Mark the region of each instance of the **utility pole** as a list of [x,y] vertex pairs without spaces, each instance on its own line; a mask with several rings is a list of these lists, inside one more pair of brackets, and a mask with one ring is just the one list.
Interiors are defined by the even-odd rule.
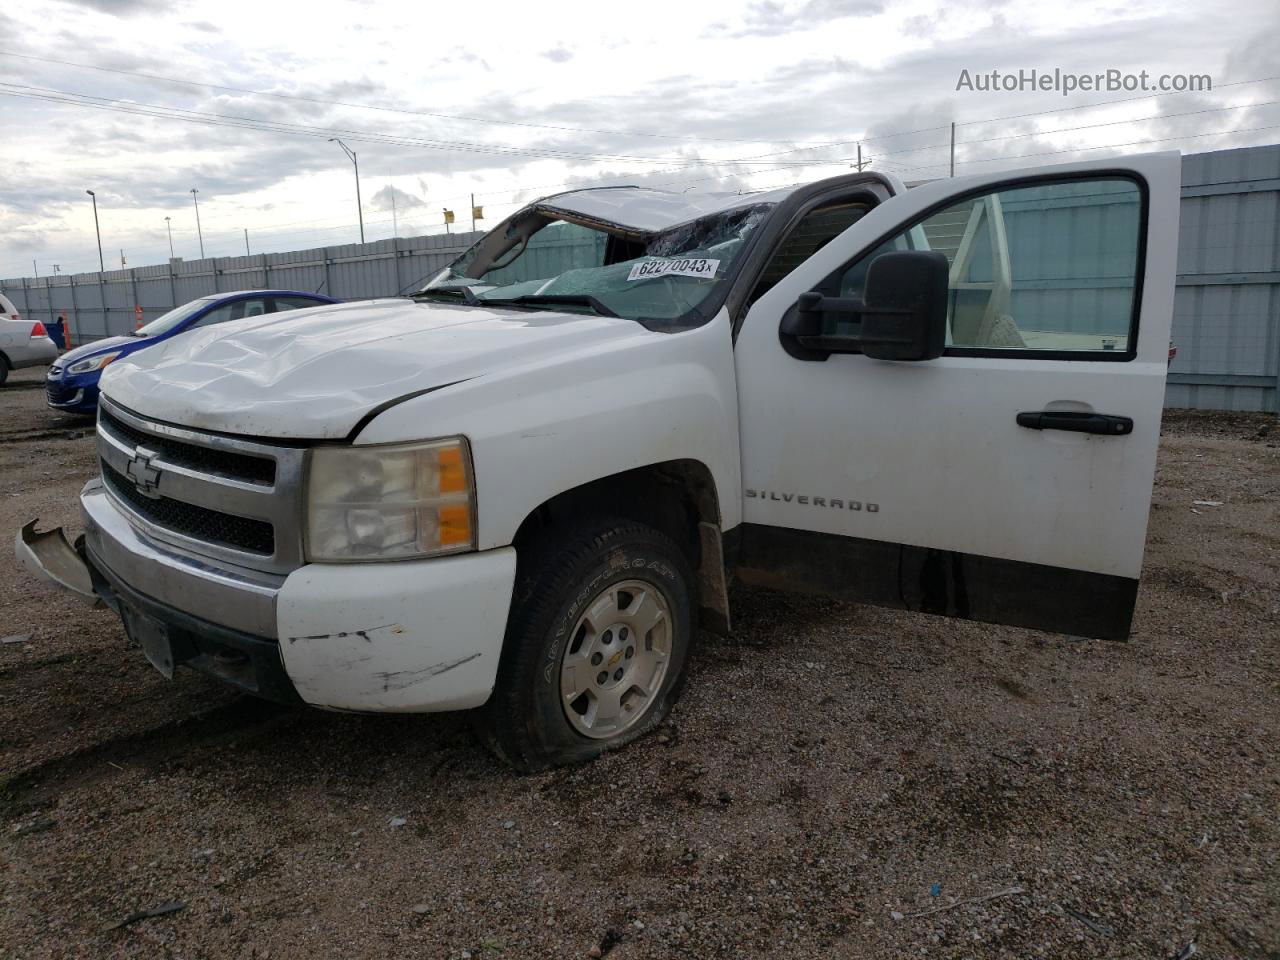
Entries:
[[35,259],[33,258],[33,274],[35,277],[39,277],[37,264]]
[[471,215],[472,233],[474,233],[476,229],[475,207],[474,198],[474,192],[470,196]]
[[170,258],[174,259],[174,253],[171,226],[171,216],[165,216],[165,218],[168,234],[170,254]]
[[393,218],[393,237],[398,237],[398,226],[395,188],[393,184],[391,187],[391,199]]
[[201,259],[204,259],[204,253],[202,233],[199,216],[198,206],[197,189],[193,187],[190,191],[193,197],[193,201],[197,223],[198,234]]
[[121,247],[120,254],[121,268],[124,269],[127,263],[124,251]]
[[853,165],[859,173],[861,171],[872,163],[872,158],[867,158],[864,162],[862,154],[862,145],[859,143],[857,147],[857,162]]
[[93,200],[93,206],[95,222],[95,230],[97,237],[98,248],[100,264],[100,273],[105,271],[103,257],[98,214],[96,206],[96,193],[92,190],[86,190],[86,192]]
[[360,230],[360,240],[361,244],[365,244],[365,237],[363,223],[362,206],[360,194],[360,188],[357,153],[349,148],[339,138],[329,138],[331,142],[336,142],[343,150],[353,162],[355,175],[357,200],[358,211]]
[[246,256],[250,255],[249,241],[248,237],[247,228],[244,228],[244,236],[246,252]]
[[950,177],[954,178],[955,166],[955,135],[956,125],[954,121],[950,123]]

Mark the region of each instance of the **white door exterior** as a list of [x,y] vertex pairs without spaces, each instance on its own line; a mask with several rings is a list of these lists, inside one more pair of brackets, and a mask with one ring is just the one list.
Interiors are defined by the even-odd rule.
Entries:
[[[1175,274],[1180,161],[1171,153],[936,181],[880,205],[794,270],[749,309],[735,344],[744,490],[740,574],[745,578],[962,617],[1103,637],[1127,637],[1141,564],[1162,411]],[[790,351],[778,326],[801,294],[817,288],[832,296],[858,296],[869,251],[929,245],[951,260],[949,320],[946,355],[926,362],[888,362],[849,352],[805,359]]]

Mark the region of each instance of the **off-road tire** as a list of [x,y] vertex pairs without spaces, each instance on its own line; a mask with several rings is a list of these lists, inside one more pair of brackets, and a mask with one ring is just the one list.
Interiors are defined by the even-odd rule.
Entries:
[[[646,525],[611,518],[558,537],[548,534],[522,551],[495,690],[488,703],[474,715],[478,735],[499,757],[522,773],[583,762],[640,738],[663,722],[683,687],[687,658],[694,631],[695,581],[687,558],[670,538]],[[636,580],[659,589],[671,614],[670,653],[665,675],[641,715],[616,736],[601,740],[583,735],[569,722],[561,694],[561,663],[570,634],[589,605],[608,585]]]

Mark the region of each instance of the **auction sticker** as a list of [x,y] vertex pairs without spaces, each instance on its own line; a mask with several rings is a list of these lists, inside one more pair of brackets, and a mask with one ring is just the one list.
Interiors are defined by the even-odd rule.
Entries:
[[634,265],[626,280],[631,281],[671,275],[701,278],[714,278],[720,263],[718,259],[653,259]]

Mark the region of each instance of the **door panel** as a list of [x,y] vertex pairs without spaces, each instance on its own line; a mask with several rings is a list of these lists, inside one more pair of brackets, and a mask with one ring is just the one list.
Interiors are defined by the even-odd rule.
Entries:
[[[736,344],[744,488],[741,571],[745,578],[986,621],[1109,637],[1127,636],[1141,563],[1163,400],[1176,256],[1179,158],[1169,154],[934,182],[882,204],[794,271],[751,308]],[[858,269],[867,251],[926,245],[942,250],[952,262],[952,307],[946,356],[927,362],[886,362],[851,353],[811,362],[788,355],[779,339],[779,322],[801,293],[835,283],[832,293],[857,294]],[[1130,418],[1133,432],[1110,435],[1018,425],[1019,413],[1072,413]],[[1135,330],[1123,303],[1137,301]],[[1134,182],[1141,188],[1140,214],[1134,214]]]

